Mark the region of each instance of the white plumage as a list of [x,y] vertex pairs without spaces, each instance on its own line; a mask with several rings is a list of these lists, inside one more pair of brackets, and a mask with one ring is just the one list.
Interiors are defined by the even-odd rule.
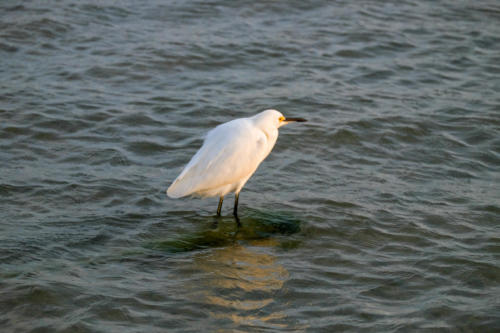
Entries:
[[303,118],[286,118],[279,112],[275,110],[266,110],[252,117],[233,120],[222,124],[209,131],[202,146],[197,152],[168,189],[166,194],[172,198],[178,198],[190,195],[205,197],[219,196],[220,198],[217,214],[220,215],[220,210],[224,196],[233,191],[236,195],[235,205],[233,214],[237,214],[238,195],[242,188],[260,164],[271,151],[277,140],[279,127],[291,121],[304,122]]

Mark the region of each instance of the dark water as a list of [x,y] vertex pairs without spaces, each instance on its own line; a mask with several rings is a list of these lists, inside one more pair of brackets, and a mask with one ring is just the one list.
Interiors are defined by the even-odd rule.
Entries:
[[[0,8],[0,322],[1,332],[297,332],[370,331],[379,332],[435,331],[486,332],[500,330],[500,9],[498,1],[449,1],[58,1],[1,1]],[[203,135],[215,125],[238,117],[249,116],[272,106],[287,115],[307,117],[310,122],[283,127],[275,149],[242,191],[240,202],[241,229],[231,217],[232,197],[225,200],[224,217],[214,224],[217,200],[168,200],[164,191],[200,145]]]

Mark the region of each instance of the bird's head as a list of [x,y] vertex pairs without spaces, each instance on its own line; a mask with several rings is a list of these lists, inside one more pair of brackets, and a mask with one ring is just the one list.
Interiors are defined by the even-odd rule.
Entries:
[[286,117],[280,112],[276,110],[272,109],[268,109],[254,116],[255,120],[262,126],[278,128],[291,122],[306,122],[306,119],[302,118],[292,118]]

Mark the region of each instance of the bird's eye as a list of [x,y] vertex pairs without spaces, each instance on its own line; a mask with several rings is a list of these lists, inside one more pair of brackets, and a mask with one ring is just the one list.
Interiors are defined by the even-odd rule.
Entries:
[[279,121],[281,122],[285,120],[285,117],[281,116],[280,118],[279,116]]

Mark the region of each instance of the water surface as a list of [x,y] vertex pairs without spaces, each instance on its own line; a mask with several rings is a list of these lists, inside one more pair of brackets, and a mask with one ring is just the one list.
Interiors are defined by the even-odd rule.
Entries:
[[[4,1],[0,6],[0,322],[4,332],[319,332],[500,331],[500,94],[500,7],[496,1],[457,2],[453,1],[254,1],[232,2],[216,1],[66,1],[57,3]],[[168,200],[164,191],[201,144],[204,133],[221,122],[252,115],[266,108],[277,108],[287,116],[308,118],[308,123],[285,126],[272,153],[246,185],[240,196],[241,229],[232,219],[232,196],[226,199],[221,220],[214,217],[218,199]]]

